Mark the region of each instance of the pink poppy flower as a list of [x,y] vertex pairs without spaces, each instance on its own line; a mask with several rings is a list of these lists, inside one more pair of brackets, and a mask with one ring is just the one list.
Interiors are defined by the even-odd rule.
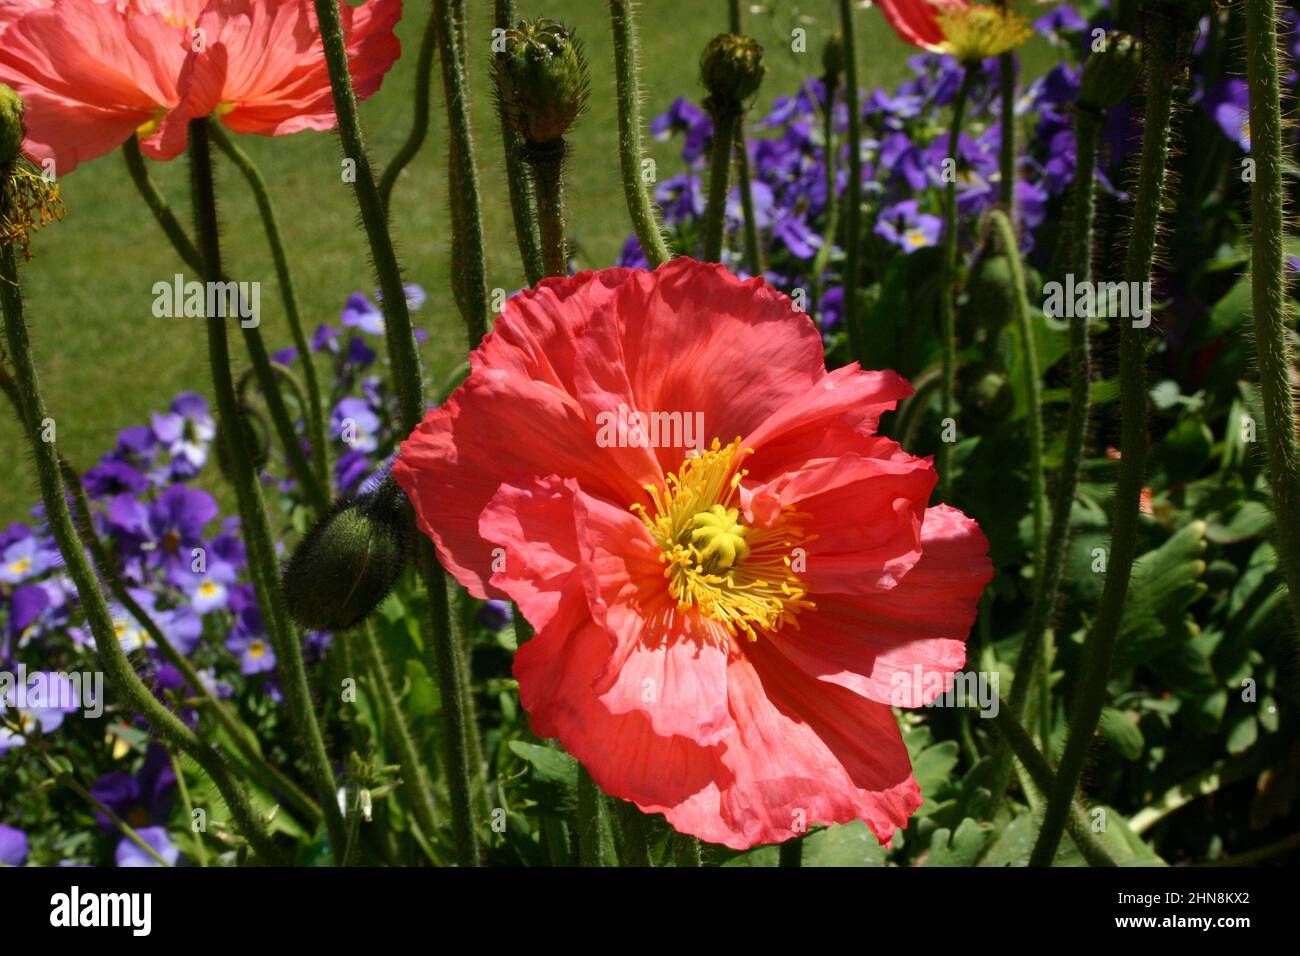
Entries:
[[[184,103],[165,120],[166,135],[176,137],[184,145],[188,120],[213,115],[234,132],[274,136],[291,134],[305,129],[328,130],[337,124],[327,68],[313,4],[307,0],[208,0],[194,24],[194,34],[203,40],[186,60],[180,84]],[[400,43],[393,32],[402,12],[402,0],[370,0],[356,9],[342,2],[339,9],[356,97],[366,99],[380,88],[383,78],[400,54]]]
[[938,15],[947,9],[968,7],[965,0],[877,0],[877,4],[888,22],[901,39],[915,46],[932,51],[941,51],[944,40],[944,34],[937,19]]
[[[336,124],[328,76],[311,0],[12,0],[0,7],[0,78],[23,95],[28,133],[24,151],[36,162],[53,159],[59,176],[119,146],[132,134],[139,137],[143,153],[159,161],[174,158],[186,148],[188,120],[213,114],[233,131],[281,136],[304,129],[330,129]],[[370,0],[360,7],[339,5],[356,93],[362,99],[376,91],[401,50],[393,29],[401,14],[401,0]]]
[[446,567],[476,598],[512,599],[536,630],[513,661],[522,699],[538,736],[559,739],[607,793],[664,815],[678,830],[736,848],[785,840],[815,825],[863,819],[884,843],[922,802],[891,706],[920,706],[951,687],[990,567],[985,539],[975,522],[948,506],[926,507],[936,479],[931,460],[913,457],[875,431],[879,416],[913,391],[897,374],[848,367],[826,372],[820,336],[809,318],[761,279],[741,282],[720,266],[679,258],[652,272],[611,268],[547,281],[510,299],[494,330],[471,356],[472,374],[403,444],[393,470]]
[[161,117],[180,102],[177,83],[186,54],[184,31],[149,9],[121,11],[116,4],[91,0],[54,0],[48,6],[28,1],[12,5],[0,23],[0,81],[12,86],[24,99],[27,134],[23,151],[37,164],[53,159],[55,174],[62,176],[81,163],[113,150],[132,135],[139,135],[143,152],[155,158],[171,158],[163,149],[158,128]]

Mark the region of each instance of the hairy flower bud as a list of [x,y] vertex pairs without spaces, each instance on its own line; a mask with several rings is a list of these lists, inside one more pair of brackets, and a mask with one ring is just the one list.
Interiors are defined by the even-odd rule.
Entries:
[[0,84],[0,166],[7,166],[19,157],[24,137],[23,103],[18,93],[5,84]]
[[589,70],[581,44],[569,29],[554,20],[540,19],[535,21],[523,21],[505,34],[503,50],[497,54],[495,65],[496,93],[505,108],[505,114],[523,139],[530,144],[550,143],[562,138],[585,108],[589,89]]
[[967,284],[967,303],[962,307],[963,319],[971,323],[971,327],[981,329],[989,336],[996,335],[1009,321],[1015,310],[1015,290],[1010,263],[1005,255],[998,254],[983,258],[974,266]]
[[404,496],[391,476],[385,478],[374,493],[341,498],[317,523],[298,546],[283,574],[284,591],[289,613],[300,627],[310,630],[344,630],[362,622],[391,591],[406,564],[413,537],[412,518]]
[[1126,98],[1137,81],[1141,68],[1141,44],[1131,36],[1118,32],[1111,32],[1105,38],[1103,47],[1089,56],[1083,64],[1079,98],[1080,103],[1097,110],[1108,110],[1115,107]]
[[765,72],[762,47],[750,37],[733,34],[721,34],[713,38],[708,44],[701,58],[700,65],[702,83],[708,91],[715,108],[737,108],[757,91]]

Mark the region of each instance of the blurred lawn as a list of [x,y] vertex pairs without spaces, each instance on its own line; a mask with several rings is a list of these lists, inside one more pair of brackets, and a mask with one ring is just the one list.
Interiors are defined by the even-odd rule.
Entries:
[[[32,336],[61,450],[84,470],[112,445],[117,431],[165,408],[174,393],[188,389],[210,394],[204,331],[200,320],[154,318],[152,285],[185,270],[131,184],[120,155],[110,154],[79,168],[61,182],[68,217],[40,234],[32,249],[36,259],[23,273]],[[349,292],[375,288],[364,235],[359,226],[350,187],[342,183],[335,133],[308,132],[282,138],[243,137],[241,141],[273,188],[308,336],[322,320],[334,322]],[[584,267],[611,265],[630,229],[620,185],[612,49],[604,0],[564,0],[563,4],[522,2],[521,15],[560,15],[583,38],[592,68],[591,106],[573,135],[568,194],[570,229]],[[394,230],[405,275],[430,293],[415,320],[430,333],[424,356],[428,376],[437,377],[452,369],[465,349],[464,331],[450,294],[445,122],[439,71],[435,63],[431,129],[423,149],[399,180],[393,195]],[[695,63],[708,37],[726,29],[726,4],[719,0],[646,0],[638,4],[646,122],[679,95],[702,99]],[[488,84],[491,4],[470,0],[469,46],[473,116],[488,251],[489,287],[515,289],[523,283],[511,226],[500,142]],[[237,171],[222,163],[218,176],[225,262],[234,278],[262,281],[262,331],[270,351],[291,344],[256,208]],[[781,2],[776,13],[749,13],[746,27],[766,49],[769,69],[755,112],[766,110],[774,97],[794,92],[801,77],[820,73],[820,49],[833,21],[834,4],[825,0],[809,15]],[[361,107],[375,169],[379,171],[404,140],[409,129],[416,54],[428,4],[408,2],[408,15],[399,28],[404,53],[377,94]],[[858,59],[862,86],[892,85],[904,77],[911,52],[889,31],[878,11],[866,8],[858,16]],[[38,495],[16,424],[6,409],[0,421],[0,523],[23,519]],[[189,223],[187,162],[147,164],[183,221]],[[679,143],[652,143],[661,179],[680,171]],[[791,28],[807,30],[807,53],[791,52]],[[233,352],[242,363],[244,350],[232,324]]]

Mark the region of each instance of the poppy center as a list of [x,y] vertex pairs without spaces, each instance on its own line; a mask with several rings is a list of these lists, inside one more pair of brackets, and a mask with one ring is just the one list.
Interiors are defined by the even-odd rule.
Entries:
[[726,627],[733,636],[742,633],[750,640],[756,640],[759,631],[775,631],[813,604],[804,598],[806,592],[794,568],[806,540],[798,520],[808,517],[787,506],[770,524],[761,527],[748,523],[734,502],[739,487],[747,471],[737,467],[744,456],[753,453],[737,439],[725,447],[715,438],[711,448],[685,460],[676,473],[668,474],[664,486],[646,485],[653,506],[632,505],[659,546],[669,593],[682,611],[693,609]]

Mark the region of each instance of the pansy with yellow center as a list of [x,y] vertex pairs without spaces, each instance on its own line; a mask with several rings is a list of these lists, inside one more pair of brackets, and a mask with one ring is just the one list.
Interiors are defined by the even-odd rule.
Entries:
[[[405,441],[392,470],[446,567],[475,597],[513,601],[536,632],[515,655],[513,670],[536,735],[559,740],[607,793],[664,815],[677,830],[736,848],[789,839],[811,826],[862,819],[883,842],[907,822],[922,800],[891,706],[921,706],[951,685],[982,590],[992,573],[977,523],[952,508],[927,506],[937,478],[932,465],[875,433],[879,417],[912,390],[895,372],[825,367],[820,335],[807,315],[761,279],[742,282],[721,266],[679,258],[653,271],[609,269],[546,281],[511,298],[492,332],[472,354],[468,380]],[[659,428],[659,440],[602,441],[603,423],[620,408],[667,424],[675,414],[703,422],[704,440],[686,448],[672,443],[683,429]]]

